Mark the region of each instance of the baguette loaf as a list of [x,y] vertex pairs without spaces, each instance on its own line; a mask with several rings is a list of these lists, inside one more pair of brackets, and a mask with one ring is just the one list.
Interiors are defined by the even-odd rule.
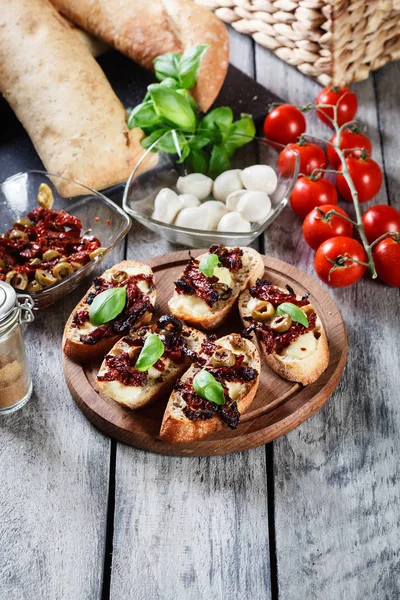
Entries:
[[[193,364],[179,381],[171,395],[163,419],[160,432],[161,439],[174,443],[185,443],[199,440],[229,425],[233,428],[237,426],[240,417],[249,407],[256,393],[258,387],[260,371],[260,360],[258,352],[254,344],[237,334],[230,334],[214,342],[216,349],[221,348],[230,351],[246,370],[248,380],[241,380],[239,376],[235,378],[223,373],[224,369],[220,369],[220,376],[217,369],[213,367],[213,356],[207,363],[208,368],[215,373],[215,377],[224,385],[227,391],[225,404],[221,407],[200,398],[194,391],[192,381],[201,368]],[[193,400],[192,406],[185,399],[185,395]]]
[[[271,321],[258,321],[252,316],[260,300],[247,289],[240,295],[238,304],[240,314],[243,324],[247,327],[255,324],[255,331],[260,353],[267,364],[276,372],[285,379],[306,385],[314,382],[325,370],[329,363],[329,349],[325,331],[319,317],[310,303],[305,302],[301,308],[309,320],[313,318],[314,325],[307,328],[300,326],[301,334],[289,344],[279,348],[272,341],[272,346],[268,347],[263,336],[263,327],[266,326],[267,336],[271,333],[270,327]],[[286,294],[289,298],[282,297],[280,303],[293,301],[293,295],[281,289],[282,294]],[[297,295],[296,300],[302,301]]]
[[[204,275],[203,279],[208,280],[209,285],[217,287],[221,284],[230,288],[233,292],[225,299],[220,295],[219,299],[210,306],[205,300],[200,297],[196,289],[191,294],[175,291],[173,296],[168,303],[170,312],[179,318],[194,326],[208,330],[212,330],[216,328],[227,319],[240,293],[246,288],[253,285],[257,279],[263,276],[264,266],[261,256],[257,251],[251,248],[241,248],[243,267],[237,270],[222,266],[215,267],[214,275],[217,279],[215,283],[211,283],[211,279]],[[202,255],[190,263],[195,267],[204,255]],[[225,261],[221,255],[222,265]],[[211,248],[214,254],[216,247]],[[216,252],[222,253],[218,248]],[[185,278],[185,272],[181,277]]]
[[169,52],[183,53],[188,48],[202,44],[209,44],[209,48],[203,58],[194,94],[199,106],[203,111],[207,111],[216,98],[225,78],[229,59],[229,37],[225,26],[213,13],[189,0],[104,0],[97,2],[90,0],[50,0],[58,10],[77,24],[147,69],[153,69],[153,60],[159,55]]
[[[156,333],[164,342],[167,348],[166,336],[171,334],[165,334],[153,324],[138,329],[129,336],[122,339],[114,346],[104,360],[99,371],[97,385],[104,393],[118,403],[131,409],[138,409],[158,399],[163,398],[167,399],[176,381],[186,370],[190,364],[190,360],[185,353],[177,351],[169,353],[167,349],[163,356],[151,367],[145,372],[138,372],[133,368],[142,347],[135,344],[146,339],[152,333]],[[181,339],[190,352],[201,353],[202,343],[207,339],[205,334],[191,328],[184,326],[182,330],[182,336],[176,337],[173,343],[177,347]]]
[[[116,96],[100,67],[77,35],[47,0],[8,0],[2,3],[0,14],[0,90],[27,131],[47,171],[77,181],[95,189],[102,189],[127,179],[144,151],[140,143],[144,133],[140,130],[127,130],[125,109]],[[83,193],[80,189],[67,181],[58,186],[58,191],[65,196]],[[156,155],[152,155],[147,162],[148,168],[156,159]]]
[[[70,358],[78,362],[89,362],[103,359],[104,356],[122,336],[128,333],[131,327],[145,325],[151,321],[156,299],[156,292],[151,268],[141,263],[133,261],[123,261],[106,271],[94,283],[72,312],[65,326],[62,345],[64,353]],[[112,287],[124,286],[129,281],[129,277],[134,277],[142,274],[148,277],[137,281],[137,290],[133,280],[132,285],[132,292],[137,292],[136,305],[134,299],[130,302],[128,293],[127,303],[122,313],[112,321],[97,327],[90,322],[88,313],[90,306],[89,302],[93,301],[93,295],[102,291],[101,286],[102,279],[108,283],[113,282],[113,278],[121,280],[114,283]],[[98,336],[92,332],[104,333]],[[116,321],[119,321],[118,327],[114,326]],[[124,324],[120,325],[121,320],[124,320]]]

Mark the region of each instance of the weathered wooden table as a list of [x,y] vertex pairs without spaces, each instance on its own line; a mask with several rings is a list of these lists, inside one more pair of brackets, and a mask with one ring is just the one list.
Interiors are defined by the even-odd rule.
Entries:
[[[214,458],[175,458],[148,454],[109,440],[90,425],[73,403],[62,377],[60,344],[63,326],[82,289],[40,315],[25,332],[36,393],[24,410],[0,420],[1,444],[0,479],[0,598],[6,600],[238,600],[279,598],[283,600],[375,600],[400,598],[400,426],[399,291],[365,279],[354,287],[330,292],[340,305],[348,327],[349,353],[347,368],[338,390],[320,412],[284,438],[246,453]],[[386,179],[377,201],[400,206],[399,178],[400,86],[400,62],[385,67],[366,81],[355,86],[360,102],[359,115],[372,138],[375,159],[385,166]],[[239,34],[232,34],[232,62],[288,101],[303,105],[316,97],[319,86]],[[287,208],[260,242],[262,250],[313,273],[313,254],[302,240],[301,227]],[[125,248],[119,248],[108,264],[127,257],[142,260],[175,249],[134,223]]]

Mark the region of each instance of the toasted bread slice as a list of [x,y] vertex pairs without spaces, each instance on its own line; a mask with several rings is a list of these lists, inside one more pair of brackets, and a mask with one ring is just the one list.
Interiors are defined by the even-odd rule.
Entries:
[[[216,348],[224,348],[231,351],[239,362],[243,356],[243,365],[247,370],[249,378],[245,380],[230,381],[229,376],[219,375],[214,375],[227,389],[231,403],[227,403],[221,407],[200,398],[194,391],[192,383],[194,377],[202,368],[193,364],[180,379],[170,397],[163,419],[160,432],[161,439],[176,443],[185,443],[199,440],[227,426],[235,427],[241,414],[248,409],[257,391],[260,373],[260,358],[256,347],[250,341],[243,338],[238,334],[230,334],[214,342]],[[189,406],[184,398],[185,392],[194,393],[195,408]],[[207,361],[207,366],[213,374],[219,370],[212,367],[212,357]],[[223,408],[229,409],[225,419],[221,418]],[[236,420],[232,424],[231,417]],[[230,409],[232,413],[230,417],[229,413]]]
[[[146,339],[150,333],[157,333],[166,344],[162,331],[156,329],[155,325],[140,328],[115,344],[104,360],[99,371],[97,385],[104,393],[118,403],[131,409],[137,409],[163,397],[167,399],[177,379],[187,370],[191,361],[184,352],[178,352],[168,355],[168,350],[148,371],[140,372],[135,370],[134,366],[141,349],[136,343]],[[207,338],[205,334],[193,328],[183,326],[181,339],[190,351],[202,355],[202,344]],[[130,380],[123,382],[124,368],[127,363],[127,373]],[[122,370],[118,365],[118,361],[113,361],[113,357],[117,357],[120,362],[122,357]]]
[[[300,306],[308,317],[315,314],[315,325],[308,329],[304,328],[304,332],[290,344],[279,351],[268,352],[262,336],[263,323],[268,326],[269,322],[258,322],[252,318],[252,311],[260,300],[250,294],[250,290],[246,290],[240,295],[238,304],[240,316],[245,327],[257,324],[255,332],[261,355],[268,365],[283,378],[306,385],[314,382],[325,370],[329,363],[329,349],[325,331],[319,317],[310,303]],[[290,302],[294,295],[288,294],[288,300],[283,298],[281,302]],[[286,289],[281,291],[287,294]],[[297,300],[302,300],[297,295]]]
[[[202,276],[209,285],[213,286],[222,284],[232,289],[231,293],[225,300],[223,294],[210,306],[198,293],[196,287],[191,294],[175,291],[168,303],[169,309],[172,314],[192,325],[207,330],[213,330],[220,326],[228,317],[241,291],[255,284],[256,280],[263,276],[265,267],[261,256],[255,249],[244,247],[239,250],[243,252],[242,259],[243,267],[237,270],[218,265],[214,271],[214,277],[209,279],[206,275]],[[192,259],[188,266],[196,264],[206,255],[202,254],[196,260]],[[185,278],[185,271],[180,277]],[[225,261],[221,256],[222,265]],[[227,248],[228,251],[233,249]],[[221,246],[217,248],[225,248]]]
[[[64,353],[70,358],[78,362],[89,362],[103,359],[104,355],[111,350],[115,343],[133,327],[148,324],[151,320],[156,298],[156,293],[152,271],[150,267],[140,262],[126,260],[105,271],[101,277],[96,279],[94,283],[72,312],[65,326],[62,345]],[[112,282],[113,277],[123,277],[122,281],[113,285],[122,285],[128,278],[143,274],[148,279],[137,280],[137,286],[143,295],[141,308],[136,319],[131,317],[126,324],[126,328],[117,332],[112,331],[113,324],[124,315],[128,316],[129,301],[122,313],[115,319],[104,325],[100,326],[102,328],[111,327],[104,336],[99,336],[98,341],[87,341],[86,336],[101,328],[91,324],[87,315],[81,324],[77,323],[77,313],[83,314],[82,311],[89,311],[90,306],[87,301],[88,297],[92,294],[96,294],[95,284],[99,279],[108,282]],[[123,278],[124,272],[128,277]]]

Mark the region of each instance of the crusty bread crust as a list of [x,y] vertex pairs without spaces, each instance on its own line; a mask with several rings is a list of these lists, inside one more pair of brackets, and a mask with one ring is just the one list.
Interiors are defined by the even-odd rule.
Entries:
[[[286,357],[282,357],[276,353],[268,354],[265,349],[265,345],[254,336],[261,354],[265,362],[276,372],[285,379],[307,385],[317,380],[320,375],[324,372],[329,363],[329,348],[325,330],[318,316],[317,318],[317,326],[320,336],[317,342],[317,350],[307,357],[300,359],[293,359]],[[240,295],[238,303],[239,311],[244,326],[247,327],[249,323],[243,319],[251,315],[246,306],[251,298],[249,290],[247,290]]]
[[[242,248],[243,252],[249,256],[248,272],[232,296],[228,301],[220,301],[210,308],[207,316],[195,316],[189,310],[181,309],[176,311],[169,301],[168,305],[171,313],[195,327],[207,330],[213,330],[219,327],[229,316],[233,308],[236,304],[240,293],[245,289],[254,285],[257,279],[262,278],[265,270],[265,267],[261,255],[255,250],[251,248]],[[173,297],[179,296],[175,290]],[[205,255],[202,255],[196,258],[200,259]]]
[[209,47],[203,59],[193,94],[202,111],[207,111],[217,96],[225,78],[229,61],[229,37],[226,27],[213,13],[189,0],[104,0],[98,3],[91,0],[51,0],[53,4],[60,12],[85,29],[147,69],[152,69],[154,59],[159,55],[169,52],[182,52],[197,45],[208,44]]
[[[110,389],[109,381],[97,381],[96,385],[101,391],[118,403],[133,410],[141,408],[160,399],[169,397],[175,383],[187,369],[190,364],[190,359],[186,358],[180,363],[171,363],[168,368],[163,374],[163,381],[160,385],[153,380],[147,388],[142,390],[139,398],[123,398],[117,392],[113,393]],[[191,334],[186,339],[190,348],[198,352],[200,351],[202,343],[206,338],[205,334],[192,328],[184,326],[184,332]],[[123,340],[119,340],[108,354],[117,355],[129,350],[129,346]],[[99,370],[99,374],[106,371],[105,361],[104,360]],[[126,386],[127,389],[131,386]]]
[[[78,340],[74,339],[76,329],[72,325],[73,318],[76,312],[83,309],[86,305],[86,298],[89,293],[95,289],[92,285],[80,301],[75,307],[71,313],[65,326],[62,343],[62,350],[67,356],[76,362],[80,363],[97,361],[103,359],[104,357],[118,341],[123,336],[123,334],[100,340],[97,344],[93,345],[84,344]],[[107,274],[128,268],[145,266],[147,270],[151,269],[147,265],[134,261],[124,260],[104,272],[103,276]],[[152,318],[152,314],[147,311],[137,322],[137,326],[149,324]],[[155,301],[155,291],[154,293],[154,303]]]
[[[160,432],[160,438],[173,443],[187,443],[199,440],[228,426],[222,420],[219,415],[214,415],[212,418],[205,420],[192,421],[182,414],[178,415],[185,403],[178,392],[174,390],[171,395],[163,419]],[[259,382],[259,376],[251,382],[245,395],[237,400],[238,409],[241,415],[248,409],[257,391]],[[250,366],[256,369],[259,375],[261,369],[260,358],[256,347],[248,340],[243,340],[247,348],[246,354],[251,358],[249,362]],[[196,367],[192,366],[181,378],[184,379],[196,371]],[[216,346],[220,340],[231,338],[231,334],[215,342]],[[178,412],[175,406],[179,406]]]

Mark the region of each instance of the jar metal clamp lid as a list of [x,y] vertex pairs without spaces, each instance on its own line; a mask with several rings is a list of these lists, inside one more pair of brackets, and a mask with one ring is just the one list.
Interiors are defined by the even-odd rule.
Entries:
[[10,330],[17,324],[29,323],[35,319],[32,311],[34,303],[31,297],[27,294],[18,294],[13,287],[4,281],[0,281],[0,335],[7,333]]

